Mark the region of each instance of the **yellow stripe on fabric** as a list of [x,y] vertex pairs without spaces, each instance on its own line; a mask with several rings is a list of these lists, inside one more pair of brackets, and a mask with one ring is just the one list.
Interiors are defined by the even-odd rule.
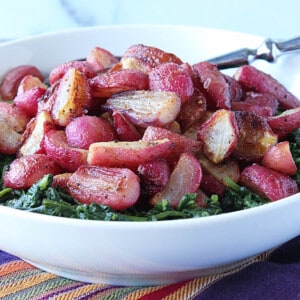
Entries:
[[0,297],[4,297],[10,294],[11,294],[25,290],[33,286],[48,280],[52,278],[56,277],[56,275],[42,272],[34,276],[29,277],[20,281],[3,286],[0,291]]

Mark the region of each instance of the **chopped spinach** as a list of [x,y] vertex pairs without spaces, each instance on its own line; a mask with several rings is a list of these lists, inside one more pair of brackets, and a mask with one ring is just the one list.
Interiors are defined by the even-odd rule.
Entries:
[[221,206],[224,212],[236,211],[250,208],[258,206],[265,204],[270,202],[268,200],[263,198],[247,189],[246,187],[240,186],[228,178],[224,178],[229,188],[227,188],[223,197],[222,196]]

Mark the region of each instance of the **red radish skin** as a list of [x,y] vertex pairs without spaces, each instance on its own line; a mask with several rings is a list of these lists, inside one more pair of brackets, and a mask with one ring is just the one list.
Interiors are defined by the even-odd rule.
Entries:
[[163,199],[167,199],[172,207],[177,207],[180,201],[185,194],[190,193],[195,193],[198,189],[200,185],[202,177],[202,169],[200,164],[198,160],[191,154],[187,153],[183,153],[171,174],[168,182],[165,188],[160,192],[154,195],[154,197],[149,201],[153,205],[159,202]]
[[245,168],[241,173],[240,184],[245,186],[256,193],[262,196],[271,201],[275,201],[290,196],[299,192],[297,184],[295,180],[288,176],[278,172],[259,165],[258,164],[254,164]]
[[200,63],[193,65],[193,67],[199,78],[201,84],[202,90],[207,96],[207,101],[208,107],[215,109],[231,109],[231,98],[230,89],[229,85],[225,79],[223,74],[220,72],[216,66],[207,62],[200,62]]
[[188,72],[181,66],[175,63],[169,62],[171,63],[166,63],[159,65],[155,68],[149,73],[149,84],[150,90],[157,91],[166,91],[175,92],[180,98],[182,103],[185,103],[193,95],[194,89],[192,79]]
[[125,52],[120,62],[120,64],[123,69],[130,68],[138,69],[142,71],[147,74],[154,68],[159,65],[164,63],[171,62],[181,65],[183,63],[181,59],[174,54],[166,52],[158,48],[145,45],[141,44],[137,44],[129,47]]
[[30,118],[25,112],[25,111],[13,104],[6,102],[0,101],[0,121],[4,123],[9,127],[15,131],[19,133],[21,133],[25,130],[26,126],[30,120]]
[[105,120],[99,117],[93,116],[82,116],[74,119],[66,126],[65,130],[67,141],[70,146],[85,149],[87,150],[92,143],[99,142],[103,142],[112,141],[116,139],[117,137],[116,133],[113,127]]
[[41,72],[38,68],[32,65],[20,65],[10,70],[5,74],[3,79],[0,85],[0,94],[2,99],[5,100],[13,100],[17,94],[18,88],[21,81],[26,75],[30,75],[34,76],[38,78],[42,81],[44,80],[44,77]]
[[115,64],[118,63],[118,60],[112,53],[105,49],[97,46],[92,49],[87,56],[86,60],[93,68],[97,73],[105,69],[110,67]]
[[268,118],[267,121],[273,132],[277,134],[280,140],[284,139],[287,135],[295,130],[300,127],[300,107],[292,109],[290,109],[286,110],[280,114],[279,115]]
[[35,87],[33,88],[28,90],[16,96],[13,101],[15,105],[24,111],[28,116],[32,117],[36,116],[38,109],[38,104],[39,100],[43,97],[46,92],[46,89],[41,87]]
[[140,165],[137,170],[138,175],[141,180],[141,185],[144,192],[148,196],[153,196],[157,193],[163,190],[167,184],[170,176],[170,167],[165,159],[158,158],[150,162]]
[[10,165],[8,171],[5,172],[4,177],[4,185],[11,188],[16,189],[26,189],[31,187],[37,180],[41,179],[44,175],[49,174],[55,175],[61,173],[62,169],[50,158],[44,154],[34,154],[32,155],[25,156],[15,159]]
[[50,158],[62,167],[65,171],[69,172],[73,172],[77,170],[81,165],[87,164],[87,158],[88,150],[81,149],[72,147],[68,145],[66,137],[65,132],[61,130],[51,130],[45,135],[44,144],[45,150],[48,157]]
[[112,114],[114,128],[115,128],[118,138],[118,140],[123,141],[136,141],[140,139],[141,139],[142,135],[132,123],[121,113],[115,110]]
[[129,168],[135,170],[141,164],[149,162],[158,157],[166,158],[173,153],[174,147],[174,143],[167,139],[163,139],[159,140],[146,141],[140,140],[141,141],[124,142],[101,142],[92,144],[89,149],[88,152],[87,162],[91,165],[94,165],[110,167],[122,167]]
[[67,190],[77,201],[88,204],[95,203],[109,206],[114,209],[119,210],[125,209],[134,205],[138,199],[140,194],[140,184],[138,176],[130,170],[125,168],[111,168],[92,166],[81,166],[76,172],[72,174],[67,184]]
[[138,90],[147,90],[149,86],[148,76],[141,71],[133,69],[124,69],[126,70],[121,70],[110,72],[103,73],[91,79],[89,82],[91,89],[92,96],[98,98],[110,98],[115,94],[127,91]]
[[49,81],[52,86],[56,83],[54,82],[60,81],[69,70],[74,68],[78,71],[85,75],[88,78],[92,78],[96,76],[96,73],[93,67],[88,62],[84,61],[70,61],[72,62],[67,62],[62,64],[58,66],[53,69],[52,70],[49,75]]
[[284,174],[291,176],[295,175],[297,171],[297,167],[290,150],[290,146],[288,141],[283,141],[269,148],[268,150],[263,157],[262,162],[263,166],[277,171]]
[[151,126],[149,126],[144,132],[142,140],[146,141],[157,140],[161,139],[166,138],[173,142],[175,146],[174,153],[178,159],[180,155],[185,152],[189,152],[194,153],[198,152],[201,148],[201,142],[195,140],[173,132],[169,130],[163,128]]
[[280,83],[276,79],[253,66],[246,65],[237,69],[236,73],[234,74],[234,78],[240,82],[244,89],[249,90],[260,93],[268,93],[276,97],[279,103],[282,108],[287,109],[295,108],[300,106],[300,100],[291,93]]

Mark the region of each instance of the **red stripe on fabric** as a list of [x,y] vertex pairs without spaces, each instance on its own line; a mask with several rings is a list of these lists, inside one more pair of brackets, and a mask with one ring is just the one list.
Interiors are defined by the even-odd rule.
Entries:
[[138,298],[138,300],[146,300],[161,299],[169,295],[179,289],[184,285],[185,285],[187,281],[183,281],[185,282],[181,282],[173,284],[166,286],[163,287],[150,293]]

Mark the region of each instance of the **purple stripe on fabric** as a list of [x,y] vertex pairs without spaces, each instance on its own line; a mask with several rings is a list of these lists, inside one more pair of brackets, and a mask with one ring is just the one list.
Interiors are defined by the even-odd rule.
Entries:
[[0,250],[0,267],[3,264],[7,263],[11,261],[18,260],[19,258],[13,255],[12,255]]
[[92,292],[87,295],[85,295],[82,297],[76,298],[79,300],[79,299],[81,300],[85,300],[89,299],[89,298],[97,295],[98,294],[108,290],[113,289],[119,288],[122,286],[106,286],[108,287],[101,288],[96,290]]
[[79,283],[75,285],[64,289],[63,288],[58,291],[53,292],[44,296],[43,298],[39,299],[40,300],[48,300],[50,296],[51,297],[52,297],[60,295],[76,289],[85,285],[87,284],[85,283]]

